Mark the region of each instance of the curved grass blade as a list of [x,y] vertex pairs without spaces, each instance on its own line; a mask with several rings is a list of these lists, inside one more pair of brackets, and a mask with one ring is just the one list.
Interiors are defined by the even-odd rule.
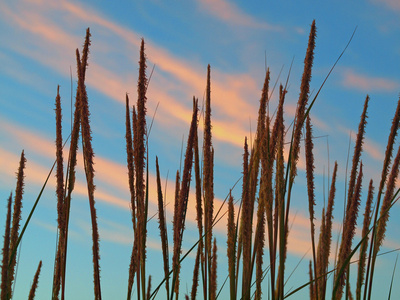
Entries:
[[396,268],[398,259],[398,255],[397,253],[395,264],[393,269],[393,273],[392,275],[390,287],[389,291],[388,300],[392,299],[391,298],[392,289],[394,278]]

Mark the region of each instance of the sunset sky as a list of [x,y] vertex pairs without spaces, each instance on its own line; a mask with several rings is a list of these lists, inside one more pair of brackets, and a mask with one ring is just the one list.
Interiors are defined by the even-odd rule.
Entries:
[[[141,37],[146,41],[147,75],[154,69],[149,86],[147,108],[149,125],[155,115],[149,138],[150,216],[157,213],[155,191],[155,157],[159,159],[161,176],[166,189],[168,228],[172,233],[173,179],[180,166],[182,142],[187,141],[194,95],[203,106],[207,65],[211,65],[211,93],[213,140],[215,151],[215,199],[218,207],[241,175],[243,145],[245,137],[254,139],[259,101],[267,65],[271,71],[271,87],[276,82],[285,84],[292,60],[284,118],[287,127],[291,124],[295,111],[311,21],[316,20],[317,35],[311,91],[315,95],[335,61],[343,50],[355,30],[354,38],[323,88],[311,112],[315,138],[317,216],[316,223],[319,229],[321,210],[327,198],[328,183],[336,160],[339,165],[336,199],[334,213],[334,244],[341,223],[345,193],[346,164],[350,135],[352,140],[349,151],[353,151],[355,136],[366,95],[371,97],[362,159],[364,170],[361,217],[363,213],[369,179],[378,185],[385,148],[400,90],[400,2],[396,0],[334,1],[322,4],[314,1],[243,1],[214,0],[166,1],[75,1],[20,0],[0,2],[0,202],[0,237],[4,229],[7,197],[14,190],[20,154],[23,149],[27,159],[22,223],[26,218],[55,159],[55,96],[59,84],[63,113],[63,138],[67,139],[71,126],[71,99],[74,100],[77,82],[75,48],[82,49],[86,28],[90,27],[92,38],[86,82],[91,114],[91,124],[95,157],[95,194],[100,236],[101,275],[103,299],[122,299],[126,297],[128,273],[133,238],[125,152],[125,93],[129,94],[132,104],[136,101],[139,52]],[[22,244],[14,299],[26,299],[39,261],[44,260],[36,299],[49,299],[51,294],[57,223],[55,185],[53,173],[25,234]],[[93,294],[91,222],[81,155],[78,162],[78,179],[72,200],[67,268],[67,299],[91,299]],[[300,150],[300,168],[291,209],[292,228],[289,236],[287,275],[291,273],[302,257],[306,256],[287,283],[286,291],[308,281],[308,262],[311,257],[304,165],[304,151]],[[149,221],[148,252],[148,274],[153,275],[153,287],[162,280],[162,260],[157,218]],[[374,291],[386,297],[397,252],[378,257]],[[218,246],[218,288],[227,277],[226,224],[223,219],[215,229]],[[392,211],[383,251],[399,248],[400,207],[397,203]],[[190,195],[187,228],[184,235],[184,252],[197,241],[194,212],[194,198]],[[183,264],[181,294],[190,291],[194,258],[190,256]],[[269,101],[271,115],[277,106],[277,90]],[[306,287],[295,299],[307,299],[309,291]],[[241,189],[240,184],[233,190],[234,199],[240,199]],[[396,284],[392,294],[400,297],[400,285]],[[220,297],[228,295],[229,289],[227,284]],[[354,241],[361,239],[359,231]],[[400,276],[398,267],[395,280]]]

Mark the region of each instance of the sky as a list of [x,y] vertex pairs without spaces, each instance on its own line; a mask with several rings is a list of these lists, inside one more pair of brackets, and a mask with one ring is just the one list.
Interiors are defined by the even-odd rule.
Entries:
[[[86,81],[89,100],[95,161],[96,207],[99,222],[102,290],[104,299],[121,299],[126,296],[128,272],[133,238],[129,198],[125,145],[125,93],[135,102],[140,42],[144,38],[149,76],[154,66],[147,94],[148,125],[154,119],[149,138],[149,158],[150,186],[155,187],[155,159],[158,155],[163,184],[166,188],[168,230],[172,232],[173,189],[175,173],[180,168],[181,148],[188,135],[194,95],[203,105],[206,83],[207,64],[211,65],[211,93],[213,140],[215,151],[215,199],[218,207],[241,175],[243,145],[245,137],[254,138],[260,95],[267,65],[271,72],[271,83],[285,83],[292,63],[285,109],[285,125],[289,126],[294,116],[310,26],[315,18],[317,35],[311,90],[314,96],[336,60],[345,47],[355,29],[354,38],[324,86],[311,112],[314,131],[317,210],[316,223],[318,227],[334,162],[339,164],[334,220],[335,238],[339,229],[345,193],[346,165],[350,137],[352,151],[362,109],[367,93],[371,97],[362,160],[365,168],[362,195],[362,206],[365,202],[369,180],[379,181],[387,139],[400,91],[400,3],[395,0],[371,0],[359,2],[338,1],[326,3],[311,1],[260,1],[196,0],[168,2],[159,0],[139,1],[75,1],[20,0],[0,2],[0,207],[0,230],[4,229],[7,197],[14,190],[20,153],[23,149],[27,159],[22,219],[24,223],[55,159],[55,97],[59,84],[62,104],[64,139],[69,135],[71,124],[71,101],[74,97],[77,84],[75,50],[82,47],[86,30],[89,26],[92,38]],[[40,259],[43,263],[36,299],[49,299],[51,292],[57,224],[55,186],[55,178],[53,173],[28,227],[21,245],[14,300],[27,297],[33,276]],[[90,215],[81,155],[78,162],[78,179],[72,200],[67,269],[67,299],[89,299],[93,297]],[[291,214],[292,229],[289,237],[287,270],[295,272],[288,280],[286,289],[295,288],[308,281],[308,262],[311,257],[304,166],[304,151],[301,149],[299,171],[295,186],[296,198],[292,201]],[[156,218],[149,221],[147,273],[152,275],[154,287],[161,281],[161,246]],[[378,258],[374,296],[388,293],[396,252]],[[223,219],[215,228],[218,247],[218,287],[222,286],[227,273],[226,244],[226,226]],[[397,203],[392,211],[383,251],[400,248],[398,232],[400,208]],[[196,242],[196,233],[193,198],[190,194],[184,251]],[[194,257],[190,255],[183,265],[182,293],[190,291]],[[150,188],[150,216],[157,212],[154,189]],[[277,107],[277,91],[270,100],[270,112]],[[295,299],[307,299],[309,292],[306,288]],[[240,184],[233,191],[234,199],[240,199]],[[394,286],[393,295],[400,296],[400,284]],[[222,297],[228,293],[227,285],[222,291]],[[357,231],[356,242],[361,237]]]

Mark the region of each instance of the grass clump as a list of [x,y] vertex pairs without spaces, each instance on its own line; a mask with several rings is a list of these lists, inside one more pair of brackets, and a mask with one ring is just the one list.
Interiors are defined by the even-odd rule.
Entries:
[[[389,136],[375,207],[373,211],[374,185],[370,180],[364,215],[361,241],[354,246],[354,239],[362,197],[361,193],[364,176],[361,158],[370,97],[366,96],[355,145],[340,238],[334,264],[330,266],[333,214],[335,203],[338,162],[334,166],[327,205],[322,211],[320,229],[316,229],[316,201],[314,171],[315,165],[312,126],[310,112],[325,81],[314,98],[310,102],[310,85],[316,40],[316,25],[314,20],[311,26],[296,112],[291,132],[285,127],[284,108],[287,86],[280,85],[278,107],[273,115],[269,115],[269,103],[272,93],[269,89],[270,73],[267,69],[260,99],[256,135],[253,145],[249,147],[247,138],[244,138],[241,199],[235,201],[230,191],[220,208],[214,205],[214,150],[212,138],[211,67],[207,66],[203,138],[203,144],[199,145],[199,101],[193,96],[193,108],[182,172],[176,172],[173,221],[172,222],[173,242],[168,241],[168,229],[165,208],[165,198],[162,191],[159,161],[156,156],[156,187],[149,186],[149,135],[146,118],[147,91],[149,84],[144,40],[141,40],[136,104],[131,107],[130,100],[126,93],[125,130],[127,169],[132,223],[134,238],[128,271],[127,300],[135,294],[138,299],[154,299],[165,284],[165,299],[178,299],[181,293],[181,262],[192,252],[196,252],[190,296],[186,294],[185,299],[217,299],[224,288],[229,290],[230,299],[283,299],[308,286],[311,300],[353,298],[349,277],[353,255],[359,250],[355,299],[370,299],[376,260],[384,239],[390,209],[397,200],[395,185],[400,163],[400,149],[392,164],[391,160],[400,119],[400,99]],[[88,28],[82,52],[76,51],[78,84],[68,160],[65,174],[63,154],[61,98],[57,87],[56,106],[56,157],[58,236],[53,276],[52,299],[65,299],[67,250],[71,199],[74,188],[78,145],[81,137],[92,227],[92,235],[94,298],[101,299],[100,248],[95,202],[94,161],[88,99],[85,82],[91,36]],[[312,259],[309,263],[309,281],[288,294],[285,288],[288,238],[290,233],[289,216],[293,188],[298,171],[301,143],[305,139],[305,153]],[[37,199],[23,230],[19,233],[21,215],[25,157],[22,151],[17,177],[17,186],[12,209],[12,195],[8,198],[1,273],[1,300],[11,299],[17,248],[25,229],[41,195]],[[151,275],[146,274],[149,188],[157,190],[158,219],[161,241],[164,279],[153,288]],[[195,185],[196,218],[198,241],[184,254],[182,249],[191,183]],[[212,228],[227,214],[227,277],[221,279],[217,257],[218,242]],[[40,262],[34,278],[29,299],[34,298],[42,263]],[[327,281],[332,278],[333,291],[327,290]],[[217,278],[224,283],[219,288]],[[172,258],[168,249],[172,249]]]

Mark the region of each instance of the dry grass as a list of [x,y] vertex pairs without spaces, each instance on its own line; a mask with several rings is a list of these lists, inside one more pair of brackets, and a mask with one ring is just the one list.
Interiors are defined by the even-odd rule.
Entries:
[[[149,186],[148,136],[146,117],[147,90],[149,83],[146,73],[145,42],[141,41],[136,105],[131,106],[126,94],[125,133],[128,177],[132,224],[134,235],[127,287],[127,299],[131,299],[134,290],[138,299],[154,299],[164,284],[167,300],[177,299],[183,291],[180,274],[182,261],[192,252],[196,251],[190,299],[202,298],[212,300],[217,299],[221,288],[217,284],[224,281],[217,268],[226,268],[230,299],[283,299],[308,286],[311,299],[352,299],[353,293],[349,278],[352,258],[359,249],[358,273],[355,292],[356,299],[370,299],[376,260],[385,235],[390,209],[397,199],[395,185],[400,163],[400,149],[392,164],[391,159],[400,118],[400,98],[389,138],[375,208],[375,216],[371,214],[374,193],[371,179],[365,208],[361,242],[353,245],[362,196],[361,192],[363,180],[362,148],[365,132],[369,96],[365,101],[355,145],[343,221],[339,250],[335,257],[335,264],[329,268],[332,243],[332,228],[338,166],[335,162],[327,205],[322,211],[319,233],[315,226],[317,217],[314,172],[313,136],[310,110],[316,98],[309,104],[310,85],[316,38],[315,20],[311,26],[296,113],[291,134],[285,130],[284,109],[286,86],[280,85],[278,109],[274,115],[269,115],[269,90],[270,72],[267,68],[260,100],[255,141],[249,150],[248,139],[244,139],[242,194],[236,203],[230,192],[220,208],[214,207],[214,151],[212,139],[211,98],[211,67],[207,66],[203,140],[203,144],[199,146],[199,127],[198,101],[193,97],[193,111],[188,136],[182,173],[176,172],[174,213],[172,222],[173,242],[169,242],[164,196],[162,190],[159,161],[156,157],[157,187]],[[56,99],[56,142],[58,237],[55,261],[52,299],[64,299],[66,286],[65,274],[67,255],[70,204],[75,182],[76,153],[81,136],[92,226],[94,299],[101,299],[100,261],[99,237],[95,204],[94,166],[95,160],[91,142],[90,115],[85,79],[90,43],[90,32],[88,28],[81,58],[77,49],[77,65],[78,83],[68,162],[64,173],[61,100],[58,88]],[[289,214],[293,188],[296,177],[304,126],[305,130],[305,152],[312,259],[309,263],[309,281],[287,294],[285,280],[289,277],[285,273],[289,227]],[[19,233],[21,216],[25,157],[22,151],[13,208],[11,195],[7,203],[7,214],[2,255],[1,300],[11,299],[17,248],[30,218],[26,222],[23,231]],[[156,189],[158,198],[158,219],[161,241],[164,279],[154,287],[150,275],[146,275],[148,206],[149,188]],[[184,254],[182,248],[193,168],[194,176],[198,241]],[[227,213],[227,248],[228,266],[217,265],[217,239],[213,234],[213,227]],[[40,261],[33,283],[29,299],[33,299],[38,282],[41,265]],[[289,143],[288,162],[284,158],[285,143]],[[327,290],[328,278],[332,279],[333,291]],[[172,258],[168,249],[172,249]]]

